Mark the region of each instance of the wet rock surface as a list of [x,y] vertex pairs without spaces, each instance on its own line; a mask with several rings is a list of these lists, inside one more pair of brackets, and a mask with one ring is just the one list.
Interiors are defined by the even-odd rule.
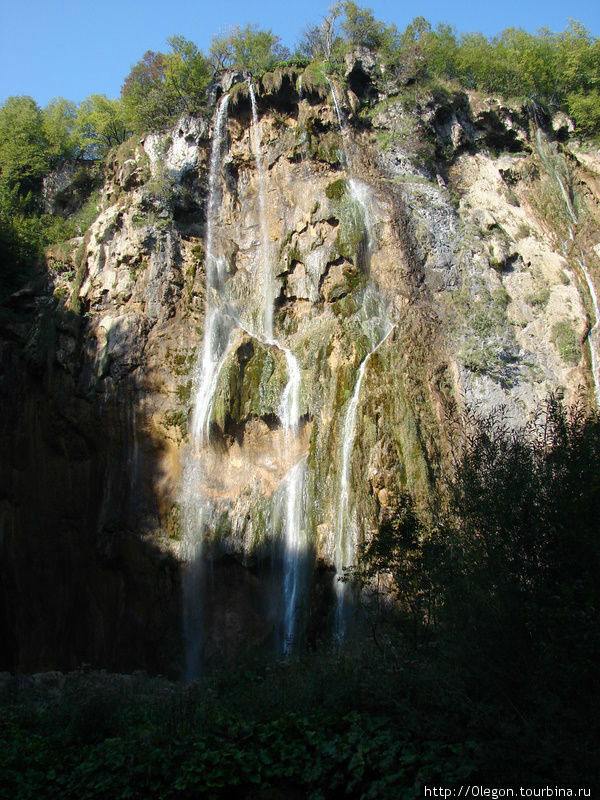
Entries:
[[[513,423],[522,423],[550,390],[561,389],[570,399],[591,383],[584,340],[590,325],[589,303],[575,257],[580,240],[595,276],[599,272],[596,210],[590,213],[592,233],[570,245],[547,163],[537,151],[535,132],[525,110],[462,94],[425,97],[414,111],[400,96],[387,96],[380,67],[368,52],[355,52],[347,62],[348,92],[339,96],[343,113],[358,124],[341,131],[327,84],[314,75],[290,68],[266,75],[256,87],[265,181],[264,215],[278,350],[261,331],[263,251],[259,178],[251,142],[250,95],[242,74],[223,75],[214,96],[231,93],[216,239],[225,265],[222,305],[234,328],[215,390],[208,446],[202,454],[198,491],[211,498],[219,521],[213,532],[219,556],[208,648],[213,655],[268,641],[275,630],[266,606],[271,575],[265,558],[274,539],[273,504],[293,463],[306,459],[306,531],[313,561],[329,569],[334,560],[343,426],[361,363],[392,323],[395,329],[366,365],[357,412],[351,467],[351,526],[364,538],[390,513],[406,488],[424,501],[445,455],[447,414],[469,403],[485,411],[504,404]],[[83,661],[113,669],[139,667],[175,674],[181,665],[181,564],[186,560],[180,512],[183,464],[188,456],[195,365],[201,352],[208,296],[205,260],[210,128],[206,120],[182,119],[171,131],[133,143],[111,162],[98,217],[87,232],[51,258],[38,290],[8,299],[0,321],[0,391],[3,405],[0,516],[1,666],[15,672],[73,668]],[[287,446],[279,404],[288,376],[283,346],[293,351],[301,373],[298,432]],[[572,148],[570,167],[588,197],[598,196],[598,156]],[[552,159],[562,159],[568,144],[568,120],[548,120]],[[556,331],[572,330],[575,351],[566,349]],[[351,174],[344,161],[344,142],[350,150]]]

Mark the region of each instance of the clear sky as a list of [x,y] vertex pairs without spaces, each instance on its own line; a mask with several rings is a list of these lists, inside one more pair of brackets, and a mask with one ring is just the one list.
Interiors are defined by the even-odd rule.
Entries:
[[[178,33],[192,40],[203,50],[207,50],[212,35],[225,31],[229,25],[255,23],[264,28],[271,28],[291,48],[305,25],[320,21],[332,0],[264,0],[260,3],[235,0],[53,0],[0,0],[0,104],[10,95],[30,94],[41,106],[57,95],[78,102],[94,92],[116,97],[130,68],[148,50],[167,50],[166,38]],[[402,28],[416,15],[425,16],[433,25],[446,21],[461,31],[480,31],[492,35],[507,27],[522,27],[533,32],[542,27],[563,30],[569,17],[579,20],[596,36],[600,36],[600,0],[510,0],[449,3],[438,0],[423,0],[418,4],[384,0],[358,0],[359,5],[372,8],[377,18]]]

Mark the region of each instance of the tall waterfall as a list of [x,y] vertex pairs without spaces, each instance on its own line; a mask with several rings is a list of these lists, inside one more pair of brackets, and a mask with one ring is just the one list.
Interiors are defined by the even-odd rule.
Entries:
[[205,264],[206,280],[206,310],[205,327],[201,360],[196,365],[193,382],[194,388],[190,437],[192,444],[197,447],[207,440],[211,413],[219,372],[224,360],[231,328],[231,321],[223,311],[219,302],[225,278],[226,268],[225,259],[215,253],[214,232],[218,217],[219,202],[221,194],[221,180],[224,136],[227,116],[228,94],[220,101],[215,114],[209,171],[209,192],[207,210]]
[[[394,326],[389,324],[388,330],[367,355],[360,365],[353,393],[345,415],[342,440],[340,478],[336,518],[334,562],[336,570],[335,590],[337,601],[334,631],[337,638],[341,641],[345,632],[345,624],[344,609],[346,597],[346,585],[339,581],[345,567],[352,566],[355,562],[358,544],[358,532],[355,527],[350,510],[350,476],[351,462],[356,430],[356,418],[361,387],[368,361],[374,352],[380,347],[390,334]],[[368,187],[352,177],[352,165],[348,144],[349,133],[333,83],[327,77],[337,117],[342,140],[351,197],[359,211],[361,219],[355,221],[363,227],[366,239],[366,259],[367,263],[374,244],[373,224]]]
[[267,339],[273,339],[273,309],[275,297],[275,291],[271,273],[270,250],[266,218],[265,177],[262,156],[262,147],[255,92],[252,81],[248,79],[252,113],[252,148],[256,163],[258,175],[259,221],[261,241],[260,269],[260,278],[263,289],[263,326],[264,334]]
[[186,668],[186,679],[191,679],[197,675],[200,666],[203,628],[201,595],[203,579],[202,557],[204,530],[209,512],[208,504],[200,490],[202,471],[201,450],[208,442],[210,419],[219,373],[226,355],[233,321],[222,310],[220,303],[226,269],[224,258],[216,253],[214,235],[217,222],[221,192],[221,177],[227,115],[228,94],[221,99],[215,113],[209,170],[209,192],[207,208],[205,264],[206,278],[206,314],[202,353],[194,368],[193,381],[192,413],[190,427],[190,449],[185,466],[182,491],[184,554],[188,565],[183,574],[183,620]]
[[[350,476],[351,458],[354,446],[356,431],[356,419],[361,387],[368,362],[371,357],[387,339],[395,326],[390,324],[386,333],[364,358],[360,365],[353,393],[344,419],[340,481],[337,510],[334,561],[337,578],[341,577],[344,568],[354,564],[358,547],[357,532],[350,511]],[[345,631],[344,609],[345,585],[338,580],[335,585],[337,597],[335,628],[336,636],[341,639]]]
[[[252,113],[252,146],[258,172],[259,224],[261,236],[261,281],[263,289],[263,319],[264,335],[267,341],[285,352],[288,377],[279,406],[279,414],[284,433],[285,447],[290,451],[298,434],[299,408],[299,396],[301,376],[297,359],[289,348],[282,346],[274,336],[273,327],[273,313],[275,297],[275,290],[270,261],[270,250],[266,219],[265,176],[262,158],[262,147],[255,92],[252,81],[248,80]],[[289,471],[283,482],[283,560],[284,564],[283,591],[284,616],[283,625],[283,653],[290,653],[295,633],[297,600],[300,588],[298,584],[302,558],[306,548],[302,540],[304,524],[303,506],[304,462],[303,459]]]

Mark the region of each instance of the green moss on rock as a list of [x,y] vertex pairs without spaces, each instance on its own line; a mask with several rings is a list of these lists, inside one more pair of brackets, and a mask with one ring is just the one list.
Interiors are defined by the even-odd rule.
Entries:
[[334,181],[327,186],[325,190],[326,195],[329,199],[337,201],[341,201],[347,191],[347,181],[344,179],[339,179]]

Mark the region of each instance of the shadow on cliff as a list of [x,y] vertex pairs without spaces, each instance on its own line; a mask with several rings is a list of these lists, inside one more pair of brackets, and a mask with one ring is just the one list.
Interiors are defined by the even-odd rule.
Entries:
[[143,535],[151,529],[154,504],[146,477],[146,462],[153,454],[136,433],[136,417],[141,395],[124,382],[106,386],[100,395],[93,381],[94,368],[82,316],[56,303],[46,269],[40,266],[34,277],[3,298],[0,308],[0,446],[3,454],[0,469],[0,671],[33,672],[51,669],[71,670],[84,663],[112,670],[144,669],[176,676],[181,659],[180,580],[177,562]]

